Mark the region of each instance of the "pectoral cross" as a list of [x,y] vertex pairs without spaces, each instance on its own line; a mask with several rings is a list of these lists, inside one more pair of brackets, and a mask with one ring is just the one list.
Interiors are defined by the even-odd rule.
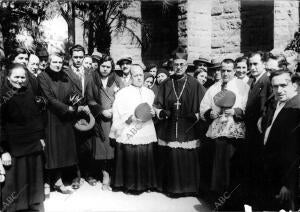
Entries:
[[179,110],[181,104],[178,99],[175,104],[174,102],[175,107],[176,105],[176,110]]

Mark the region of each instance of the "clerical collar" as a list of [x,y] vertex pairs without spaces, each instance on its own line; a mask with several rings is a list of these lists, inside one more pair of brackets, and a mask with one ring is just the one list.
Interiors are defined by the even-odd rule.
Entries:
[[186,75],[185,74],[179,75],[174,74],[174,75],[171,76],[172,79],[177,80],[183,79]]

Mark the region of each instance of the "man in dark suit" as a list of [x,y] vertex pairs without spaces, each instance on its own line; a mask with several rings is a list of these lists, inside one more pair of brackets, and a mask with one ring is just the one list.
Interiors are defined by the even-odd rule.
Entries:
[[299,165],[299,157],[298,144],[300,137],[300,96],[297,92],[297,86],[294,82],[292,84],[291,73],[288,72],[281,69],[273,72],[270,77],[275,97],[275,108],[273,103],[266,105],[266,111],[262,119],[263,143],[262,141],[263,151],[260,160],[263,166],[262,173],[260,175],[259,186],[259,193],[260,195],[256,202],[258,210],[275,210],[277,211],[281,209],[291,210],[295,210],[294,205],[294,200],[297,181],[297,172]]
[[249,66],[251,77],[250,90],[248,96],[248,100],[246,106],[245,116],[246,132],[246,139],[248,147],[248,158],[249,160],[247,166],[249,171],[247,175],[246,181],[249,187],[250,193],[250,199],[257,199],[253,196],[257,195],[256,189],[252,186],[256,185],[257,178],[259,174],[257,172],[261,163],[257,155],[261,154],[262,144],[261,140],[262,136],[257,127],[257,123],[262,114],[263,109],[266,101],[271,94],[271,87],[269,77],[265,69],[265,56],[263,52],[255,52],[250,54],[249,59]]
[[[69,77],[76,87],[75,90],[79,91],[82,96],[85,97],[87,85],[90,79],[89,73],[85,71],[84,67],[82,65],[85,53],[85,51],[83,47],[79,45],[74,45],[70,50],[71,61],[71,65],[68,71],[66,72],[69,76]],[[90,134],[87,132],[76,131],[75,134],[76,135],[77,149],[79,161],[79,167],[77,167],[77,177],[73,180],[72,187],[73,189],[77,189],[80,187],[80,183],[81,175],[85,176],[87,179],[90,171],[87,169],[90,158],[88,157],[91,146],[89,138]],[[81,107],[83,111],[83,106],[78,106]],[[88,108],[84,106],[85,110]]]

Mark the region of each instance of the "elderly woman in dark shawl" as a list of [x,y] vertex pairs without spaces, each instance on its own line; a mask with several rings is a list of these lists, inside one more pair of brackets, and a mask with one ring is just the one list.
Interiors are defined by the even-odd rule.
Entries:
[[6,177],[2,190],[2,210],[5,211],[44,211],[43,203],[44,199],[43,182],[43,171],[44,167],[42,154],[44,146],[44,140],[45,135],[42,112],[45,105],[41,103],[39,93],[37,81],[33,78],[28,78],[26,68],[21,64],[16,63],[11,65],[8,69],[7,77],[4,84],[1,89],[1,144],[1,159],[3,164],[6,168]]

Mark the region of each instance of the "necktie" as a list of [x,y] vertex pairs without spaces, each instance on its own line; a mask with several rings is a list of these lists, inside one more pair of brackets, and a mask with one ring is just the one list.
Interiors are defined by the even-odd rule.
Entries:
[[223,82],[221,86],[221,90],[226,90],[227,86],[227,82]]
[[256,78],[253,77],[252,80],[250,88],[251,90],[253,88],[256,82]]

